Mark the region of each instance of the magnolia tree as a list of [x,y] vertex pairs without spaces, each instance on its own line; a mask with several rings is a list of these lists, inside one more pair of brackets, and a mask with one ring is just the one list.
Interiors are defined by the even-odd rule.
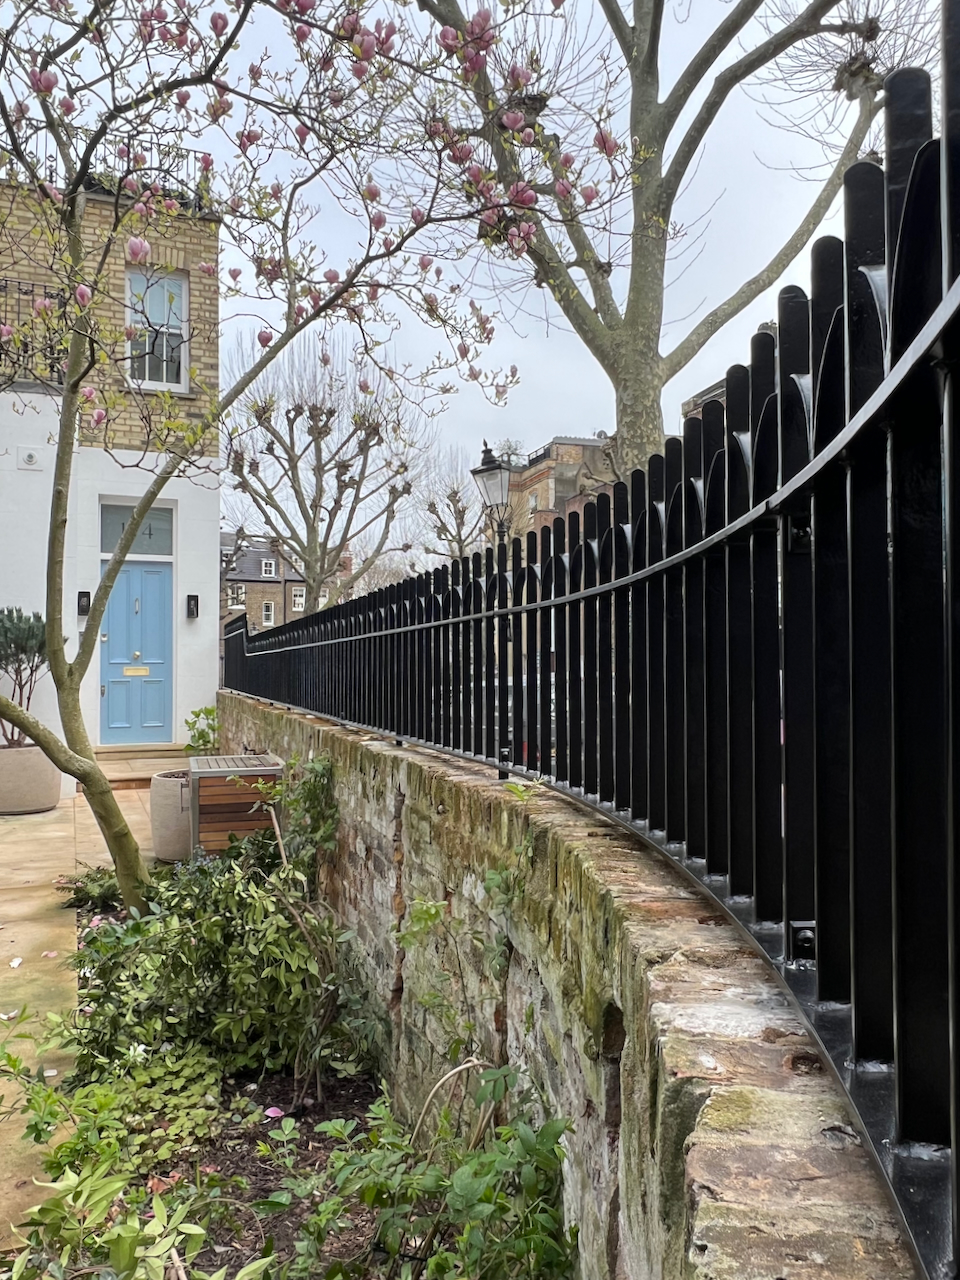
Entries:
[[[721,327],[773,284],[810,239],[840,189],[844,172],[864,149],[880,105],[884,75],[901,65],[928,62],[934,44],[937,9],[929,0],[737,0],[725,5],[694,3],[675,12],[662,0],[551,0],[550,4],[518,3],[468,12],[455,0],[417,0],[434,24],[433,41],[440,58],[423,95],[428,137],[441,139],[447,150],[446,184],[474,214],[470,235],[490,262],[498,290],[513,281],[543,288],[612,382],[616,394],[617,452],[622,469],[640,465],[662,444],[661,391]],[[782,121],[817,139],[824,146],[825,168],[807,208],[772,257],[748,280],[699,319],[669,352],[662,349],[664,288],[671,242],[682,233],[675,223],[675,207],[708,135],[728,149],[738,145],[717,123],[724,105],[741,85],[759,94]],[[705,36],[677,75],[663,69],[678,58],[669,41],[701,29]],[[436,209],[432,166],[416,175],[428,212]],[[763,191],[750,189],[750,202],[763,203]]]
[[252,534],[266,535],[284,559],[301,573],[305,584],[305,612],[311,613],[352,593],[369,589],[368,578],[379,558],[411,548],[398,533],[411,494],[427,461],[428,421],[380,375],[370,374],[340,352],[316,351],[312,343],[300,342],[247,392],[239,407],[244,426],[226,445],[226,466],[231,494],[226,505],[232,522]]
[[[411,371],[389,367],[382,353],[401,317],[412,315],[437,332],[438,355],[423,375],[441,387],[450,367],[462,359],[471,379],[494,399],[504,396],[513,376],[480,371],[480,354],[494,332],[490,316],[457,285],[447,285],[422,242],[431,226],[462,217],[462,196],[449,188],[446,144],[427,129],[417,97],[426,60],[421,41],[384,13],[323,10],[316,0],[214,0],[115,0],[80,10],[67,0],[22,0],[4,6],[0,55],[1,265],[5,274],[43,283],[34,305],[5,319],[0,335],[0,379],[45,385],[60,397],[45,585],[48,650],[63,736],[2,696],[0,716],[27,734],[61,769],[81,781],[115,863],[125,902],[136,905],[148,873],[96,758],[81,712],[80,688],[91,662],[109,594],[146,514],[172,478],[217,465],[219,429],[242,430],[233,410],[294,338],[343,326],[369,362],[404,395]],[[64,640],[63,573],[72,468],[78,443],[113,449],[119,464],[143,468],[143,492],[93,595],[86,627],[75,647]],[[255,333],[256,350],[238,376],[219,388],[214,374],[189,371],[199,410],[176,396],[143,391],[139,384],[151,358],[174,359],[185,334],[177,327],[177,293],[162,283],[177,257],[165,247],[191,234],[210,250],[194,270],[219,287],[221,304]],[[425,199],[414,199],[398,178],[415,160]],[[124,263],[141,268],[142,285],[128,297]]]

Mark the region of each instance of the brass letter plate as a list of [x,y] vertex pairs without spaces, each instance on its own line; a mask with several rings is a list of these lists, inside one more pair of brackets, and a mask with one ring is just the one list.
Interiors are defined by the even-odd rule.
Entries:
[[150,672],[150,668],[145,666],[131,666],[123,668],[123,676],[149,676]]

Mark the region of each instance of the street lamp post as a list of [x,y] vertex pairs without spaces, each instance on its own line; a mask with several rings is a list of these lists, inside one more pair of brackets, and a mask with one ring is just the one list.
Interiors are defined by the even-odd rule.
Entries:
[[471,470],[480,492],[483,505],[496,532],[498,542],[503,543],[506,538],[506,518],[509,506],[509,488],[511,468],[508,462],[501,458],[497,458],[485,440],[480,466]]

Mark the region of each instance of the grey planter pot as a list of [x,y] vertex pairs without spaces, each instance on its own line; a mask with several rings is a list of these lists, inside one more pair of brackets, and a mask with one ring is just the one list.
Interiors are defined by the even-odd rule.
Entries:
[[175,862],[189,858],[191,851],[190,815],[190,782],[188,773],[183,770],[159,772],[152,777],[150,792],[151,823],[154,855],[160,862]]
[[55,808],[61,797],[61,772],[36,745],[0,749],[0,815],[12,815],[42,812]]

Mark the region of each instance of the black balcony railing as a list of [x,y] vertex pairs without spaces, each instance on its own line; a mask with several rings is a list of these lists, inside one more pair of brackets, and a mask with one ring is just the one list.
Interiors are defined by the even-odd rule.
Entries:
[[[158,138],[124,134],[119,128],[95,146],[83,189],[93,193],[114,194],[129,177],[137,184],[138,191],[157,183],[164,197],[176,199],[185,207],[200,211],[208,201],[208,181],[201,169],[201,153],[165,142]],[[24,130],[23,147],[38,180],[51,183],[61,189],[66,185],[68,174],[56,142],[43,122],[31,121]],[[22,181],[30,176],[26,167],[8,152],[0,169],[0,180]],[[74,162],[83,154],[92,133],[78,125],[66,129]]]
[[886,84],[886,170],[865,161],[848,170],[844,183],[845,241],[827,236],[813,248],[811,295],[789,287],[779,297],[778,332],[753,338],[750,363],[727,371],[724,405],[711,400],[647,467],[543,531],[251,638],[241,618],[226,629],[225,687],[538,778],[645,835],[718,902],[768,960],[796,1002],[847,1094],[866,1143],[895,1196],[909,1238],[930,1279],[957,1274],[960,1129],[960,244],[960,0],[946,0],[942,91],[946,136],[931,142],[931,91],[924,71],[898,71]]
[[0,386],[22,381],[62,384],[64,355],[62,315],[67,297],[62,291],[46,288],[40,284],[16,279],[0,278],[0,325],[9,325],[15,330],[14,336],[0,341]]

